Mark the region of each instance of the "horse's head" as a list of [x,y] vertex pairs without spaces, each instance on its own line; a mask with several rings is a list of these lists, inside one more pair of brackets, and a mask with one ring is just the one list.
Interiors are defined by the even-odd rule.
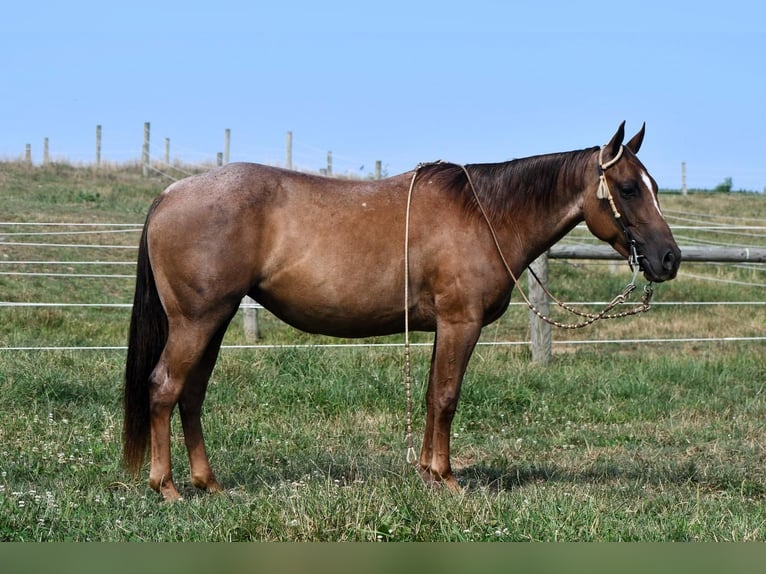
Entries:
[[672,279],[676,276],[681,260],[681,253],[663,216],[658,203],[658,188],[656,183],[636,156],[643,140],[645,126],[624,146],[624,121],[611,140],[598,153],[593,185],[588,187],[583,205],[586,224],[593,234],[610,245],[633,264],[638,264],[647,280],[658,282]]

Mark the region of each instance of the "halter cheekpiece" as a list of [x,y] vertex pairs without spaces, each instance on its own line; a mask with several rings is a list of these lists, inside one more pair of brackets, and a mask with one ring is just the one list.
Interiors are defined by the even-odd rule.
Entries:
[[630,252],[628,259],[628,263],[630,267],[634,272],[633,283],[641,267],[640,262],[641,255],[638,254],[636,242],[629,230],[622,219],[621,214],[616,205],[608,184],[605,171],[616,164],[621,158],[623,154],[624,146],[621,144],[619,150],[612,159],[605,163],[603,160],[604,146],[600,149],[598,162],[599,176],[599,181],[596,196],[599,199],[604,199],[608,200],[614,216],[621,228],[627,241]]
[[613,210],[616,219],[620,219],[620,214],[614,203],[612,195],[607,182],[605,172],[608,169],[617,163],[622,156],[624,147],[621,145],[615,157],[610,160],[606,163],[603,162],[603,155],[605,147],[601,147],[599,154],[599,161],[598,165],[599,169],[599,183],[596,195],[598,199],[608,199]]

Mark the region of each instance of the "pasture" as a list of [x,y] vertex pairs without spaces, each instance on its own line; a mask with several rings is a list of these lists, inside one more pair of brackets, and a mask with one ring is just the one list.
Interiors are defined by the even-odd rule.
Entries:
[[[122,383],[126,339],[138,229],[152,199],[168,182],[140,177],[140,169],[95,170],[56,164],[43,168],[0,163],[0,301],[7,303],[65,303],[70,306],[0,306],[0,540],[17,541],[250,541],[445,541],[766,540],[766,428],[766,362],[763,358],[766,314],[763,266],[684,264],[676,281],[656,286],[653,310],[638,317],[601,323],[580,332],[554,331],[554,361],[544,368],[529,362],[527,309],[517,305],[485,330],[469,367],[453,428],[452,449],[461,494],[428,489],[405,461],[405,414],[402,336],[365,340],[365,346],[327,347],[323,344],[360,343],[302,334],[260,312],[263,348],[249,346],[237,317],[227,333],[206,401],[203,422],[212,463],[227,493],[219,495],[198,494],[190,485],[180,426],[174,418],[173,471],[186,501],[167,505],[147,486],[148,470],[135,480],[121,467]],[[695,227],[700,220],[731,226],[764,226],[766,199],[762,194],[711,194],[663,195],[660,200],[672,227]],[[630,278],[628,267],[602,263],[551,261],[551,290],[567,302],[609,300]],[[423,394],[430,354],[429,346],[413,347],[413,427],[418,447],[424,418]],[[685,229],[674,231],[681,246],[711,241],[766,246],[764,231],[744,231],[745,236]],[[12,223],[111,224],[100,226],[25,226]],[[587,233],[576,230],[568,241],[587,241]],[[414,343],[429,343],[431,335],[415,334]]]

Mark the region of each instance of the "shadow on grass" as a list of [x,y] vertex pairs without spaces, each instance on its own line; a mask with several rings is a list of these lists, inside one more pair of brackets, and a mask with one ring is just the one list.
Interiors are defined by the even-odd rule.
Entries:
[[[756,476],[745,467],[708,467],[703,460],[686,459],[653,462],[627,458],[618,460],[599,460],[579,468],[549,461],[529,464],[507,464],[503,461],[473,464],[456,471],[456,479],[466,493],[487,490],[498,493],[509,493],[529,485],[550,484],[595,485],[640,488],[644,486],[694,486],[707,491],[728,492],[760,500],[766,499],[766,480],[760,471]],[[415,469],[396,456],[370,457],[327,453],[319,456],[290,461],[286,459],[254,462],[241,467],[219,468],[218,476],[227,492],[246,492],[254,495],[265,490],[310,484],[346,487],[385,480],[392,485],[428,489]],[[177,473],[177,485],[185,499],[206,494],[191,485],[186,477]]]
[[598,462],[588,467],[575,469],[549,462],[537,465],[502,467],[498,465],[478,464],[466,467],[455,473],[458,481],[467,492],[488,488],[496,492],[508,492],[532,484],[566,483],[580,485],[629,485],[636,486],[651,485],[655,486],[670,485],[680,486],[693,485],[709,491],[730,491],[754,499],[766,499],[766,484],[743,469],[703,469],[692,460],[654,464],[625,460],[616,462]]

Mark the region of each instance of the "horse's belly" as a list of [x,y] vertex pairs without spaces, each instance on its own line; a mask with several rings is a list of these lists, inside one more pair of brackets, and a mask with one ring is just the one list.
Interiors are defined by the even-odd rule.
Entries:
[[277,317],[289,324],[305,332],[341,337],[364,337],[397,333],[403,330],[404,301],[403,284],[397,288],[393,282],[373,271],[363,277],[359,277],[358,268],[354,274],[349,269],[324,272],[292,269],[270,280],[262,281],[253,291],[252,296]]
[[278,318],[296,328],[308,333],[328,335],[330,336],[355,338],[385,335],[402,332],[404,327],[402,310],[377,310],[373,308],[364,309],[344,307],[332,301],[314,297],[311,301],[278,299],[260,296],[260,303]]

